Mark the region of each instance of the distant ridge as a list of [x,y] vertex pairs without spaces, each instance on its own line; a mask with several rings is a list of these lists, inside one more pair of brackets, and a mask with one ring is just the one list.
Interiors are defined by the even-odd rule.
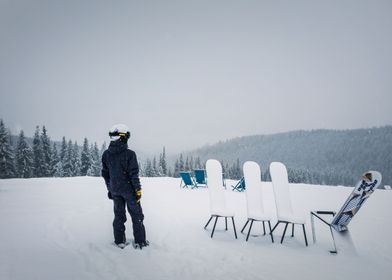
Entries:
[[[191,151],[185,155],[199,156],[204,161],[209,158],[214,158],[228,162],[233,162],[238,159],[242,163],[249,159],[258,162],[261,166],[264,173],[272,161],[282,161],[288,168],[309,174],[315,177],[319,176],[319,180],[324,180],[329,177],[335,177],[327,183],[350,185],[354,184],[365,170],[379,170],[383,176],[382,185],[391,185],[392,181],[392,126],[383,126],[363,129],[341,130],[331,130],[321,129],[307,131],[303,130],[267,135],[259,135],[239,137],[203,147]],[[313,183],[324,183],[315,179]]]

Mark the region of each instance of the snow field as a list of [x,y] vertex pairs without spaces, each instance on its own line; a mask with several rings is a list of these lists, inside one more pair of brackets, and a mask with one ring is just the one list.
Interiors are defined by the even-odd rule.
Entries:
[[[230,220],[228,232],[224,231],[224,219],[220,218],[214,238],[210,238],[212,222],[206,230],[202,229],[210,216],[208,189],[179,189],[180,178],[142,178],[143,190],[142,206],[145,214],[145,225],[150,246],[144,250],[134,250],[131,245],[123,250],[113,247],[112,224],[113,215],[112,203],[106,196],[106,189],[102,178],[86,177],[54,178],[0,180],[0,279],[295,279],[389,279],[392,269],[390,268],[392,243],[390,237],[392,222],[389,216],[392,197],[391,191],[377,190],[359,212],[350,224],[350,229],[359,254],[358,258],[349,257],[344,254],[332,255],[328,253],[331,243],[327,230],[320,224],[316,224],[318,243],[305,248],[302,231],[298,226],[294,239],[288,234],[283,244],[278,243],[284,227],[280,225],[275,234],[275,244],[271,243],[269,236],[262,236],[262,223],[255,224],[248,242],[240,231],[246,221],[246,194],[229,191],[225,192],[229,208],[234,209],[238,240],[235,239]],[[290,186],[294,209],[308,215],[307,234],[311,242],[309,210],[338,210],[350,193],[352,188],[317,186],[297,184]],[[274,214],[275,209],[271,182],[263,184],[266,211]],[[127,238],[132,239],[131,221],[128,215],[127,228]],[[228,185],[236,183],[228,180]]]

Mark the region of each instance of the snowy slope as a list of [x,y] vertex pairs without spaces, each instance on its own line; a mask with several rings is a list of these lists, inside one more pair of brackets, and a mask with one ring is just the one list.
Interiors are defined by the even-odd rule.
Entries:
[[[242,233],[235,241],[230,222],[228,232],[224,231],[223,222],[219,224],[214,239],[209,238],[210,231],[202,229],[209,217],[208,191],[204,188],[191,190],[179,188],[180,179],[168,178],[142,178],[144,190],[143,204],[147,236],[152,245],[145,250],[137,251],[130,247],[122,250],[112,246],[112,202],[106,198],[106,191],[102,178],[79,177],[52,179],[20,179],[0,180],[0,279],[152,279],[371,279],[390,279],[392,243],[391,238],[392,220],[389,216],[392,198],[392,191],[377,190],[349,225],[359,253],[359,257],[349,257],[344,254],[329,255],[329,235],[320,231],[319,243],[305,247],[302,234],[298,228],[295,238],[288,237],[282,245],[277,242],[272,245],[269,236],[251,236],[248,243]],[[303,185],[292,185],[293,205],[306,213],[311,209],[338,210],[350,192],[351,188],[326,187]],[[246,220],[246,202],[244,194],[226,191],[229,204],[236,212],[236,224],[238,234]],[[266,210],[274,213],[271,183],[263,183],[266,193]],[[262,233],[262,226],[255,224],[252,233]],[[131,238],[131,223],[127,220],[127,237]],[[283,228],[279,228],[275,239],[278,241]],[[310,224],[308,222],[308,236],[311,240]]]

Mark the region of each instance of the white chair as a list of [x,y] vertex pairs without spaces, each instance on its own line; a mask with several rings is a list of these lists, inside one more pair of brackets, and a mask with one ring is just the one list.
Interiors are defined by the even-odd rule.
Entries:
[[212,219],[215,217],[215,221],[211,235],[211,239],[213,237],[218,218],[223,217],[225,218],[225,228],[227,231],[227,218],[231,218],[232,220],[235,237],[237,240],[237,236],[234,219],[234,213],[228,210],[226,206],[223,181],[222,171],[222,167],[219,161],[213,159],[209,159],[206,164],[206,170],[208,181],[208,187],[210,199],[210,210],[211,216],[204,228],[205,230]]
[[294,225],[297,224],[302,225],[306,247],[308,245],[305,227],[306,221],[305,217],[299,215],[294,213],[292,208],[289,185],[288,179],[287,170],[284,164],[280,162],[272,162],[270,165],[270,172],[275,198],[276,207],[277,213],[277,222],[272,231],[273,232],[281,222],[285,224],[284,232],[281,239],[281,243],[283,242],[288,225],[292,223],[292,238],[294,235]]
[[272,242],[274,242],[271,227],[271,217],[265,214],[263,204],[263,198],[261,180],[261,173],[259,165],[255,162],[251,161],[244,162],[243,169],[244,177],[246,188],[245,190],[247,202],[247,221],[241,231],[242,234],[249,222],[250,224],[246,239],[247,242],[252,228],[252,226],[254,221],[260,221],[263,223],[263,227],[264,235],[266,235],[265,226],[265,222],[268,222],[270,234]]

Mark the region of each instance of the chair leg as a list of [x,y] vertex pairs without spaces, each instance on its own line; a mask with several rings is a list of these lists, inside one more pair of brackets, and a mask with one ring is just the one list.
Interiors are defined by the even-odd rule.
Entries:
[[332,238],[334,249],[335,250],[330,250],[331,255],[332,254],[337,254],[337,252],[338,254],[337,249],[334,236],[332,227],[329,225]]
[[206,229],[213,217],[214,216],[211,216],[207,223],[204,227],[204,229]]
[[291,237],[294,237],[294,222],[292,225],[292,232]]
[[232,217],[233,228],[234,230],[235,237],[237,240],[237,235],[235,226],[234,217]]
[[274,243],[273,234],[272,235],[271,225],[270,221],[268,221],[270,233],[271,238],[272,242],[273,243]]
[[263,230],[264,234],[262,235],[266,235],[265,226],[265,221],[262,221],[263,225]]
[[241,231],[242,234],[248,224],[249,223],[249,219],[248,219]]
[[307,238],[306,234],[305,225],[304,224],[302,225],[303,229],[305,242],[306,246],[308,246]]
[[315,229],[314,218],[314,214],[312,211],[310,216],[311,218],[311,228],[312,230],[313,244],[317,243],[316,242],[316,234]]
[[280,244],[281,243],[282,244],[284,239],[287,228],[289,223],[287,221],[286,223],[283,234],[281,240]]
[[211,239],[212,238],[214,233],[218,218],[218,217],[217,215],[215,221],[211,235]]
[[271,232],[272,233],[281,222],[279,220],[273,228]]
[[251,230],[254,220],[252,218],[251,222],[248,232],[246,239],[247,242],[251,231]]
[[225,217],[225,230],[227,231],[228,230],[227,223],[227,217]]

